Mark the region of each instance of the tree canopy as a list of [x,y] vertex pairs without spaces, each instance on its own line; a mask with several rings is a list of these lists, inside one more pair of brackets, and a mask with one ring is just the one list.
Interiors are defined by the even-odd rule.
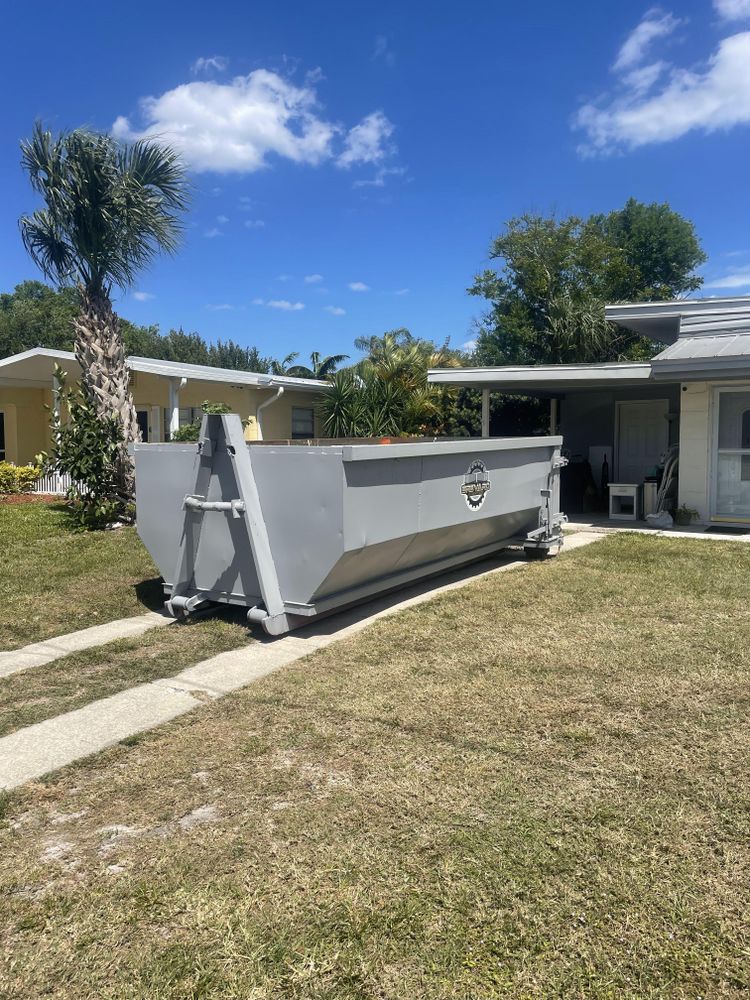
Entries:
[[691,223],[665,204],[642,204],[631,198],[623,209],[585,219],[574,216],[563,218],[530,214],[511,219],[490,247],[490,259],[502,262],[499,270],[488,269],[477,275],[468,293],[487,299],[491,307],[480,322],[475,359],[481,364],[519,364],[599,362],[651,357],[655,351],[652,343],[604,320],[604,305],[608,302],[670,299],[698,289],[703,281],[694,271],[706,258]]
[[[30,280],[18,284],[12,293],[0,293],[0,358],[38,347],[59,350],[73,350],[74,333],[73,322],[79,307],[79,295],[77,289],[67,286],[56,290],[40,281]],[[245,347],[231,340],[210,342],[196,332],[187,333],[180,329],[161,334],[157,325],[143,326],[121,319],[122,333],[126,352],[131,355],[238,370],[266,373],[270,371],[271,359],[262,355],[256,346]]]

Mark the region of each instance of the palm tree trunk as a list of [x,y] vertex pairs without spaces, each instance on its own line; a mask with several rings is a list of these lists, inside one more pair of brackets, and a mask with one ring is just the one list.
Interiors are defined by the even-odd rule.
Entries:
[[86,397],[98,417],[102,419],[113,418],[120,423],[123,433],[123,443],[119,453],[115,475],[118,492],[124,500],[134,501],[135,485],[133,461],[128,452],[128,444],[140,440],[140,432],[131,392],[119,317],[115,313],[108,295],[105,291],[95,292],[80,287],[81,311],[74,320],[75,336],[75,356],[82,369],[81,383]]

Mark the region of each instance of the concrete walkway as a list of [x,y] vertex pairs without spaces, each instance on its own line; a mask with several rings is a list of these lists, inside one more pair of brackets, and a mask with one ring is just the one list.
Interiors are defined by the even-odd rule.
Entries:
[[[82,758],[100,751],[134,735],[167,722],[196,708],[207,699],[216,699],[245,686],[319,649],[357,633],[375,620],[421,603],[483,577],[529,565],[522,557],[506,555],[462,568],[337,614],[291,634],[275,639],[264,638],[247,646],[220,654],[188,668],[174,676],[140,685],[62,715],[22,729],[0,739],[0,788],[11,789]],[[565,552],[570,551],[605,537],[601,533],[581,531],[565,539]]]
[[115,640],[138,636],[152,628],[170,624],[175,620],[160,612],[151,612],[141,615],[102,624],[33,644],[15,650],[0,652],[0,679],[30,668],[40,666],[72,653],[102,645]]
[[654,528],[644,521],[624,521],[610,519],[604,515],[581,515],[580,520],[571,520],[565,527],[566,536],[575,532],[599,532],[607,534],[622,532],[646,534],[669,538],[683,538],[713,540],[713,541],[750,542],[750,531],[740,531],[742,532],[711,530],[701,526],[683,526],[671,529]]

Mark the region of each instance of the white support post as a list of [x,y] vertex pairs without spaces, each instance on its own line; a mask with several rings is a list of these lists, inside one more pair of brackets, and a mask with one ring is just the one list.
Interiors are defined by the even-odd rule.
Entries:
[[558,402],[557,398],[550,398],[550,407],[549,430],[550,435],[557,435],[558,419]]
[[490,392],[489,388],[482,388],[482,395],[481,422],[481,435],[484,439],[490,436]]
[[150,432],[150,440],[155,443],[162,442],[164,438],[162,430],[162,411],[160,406],[151,405]]

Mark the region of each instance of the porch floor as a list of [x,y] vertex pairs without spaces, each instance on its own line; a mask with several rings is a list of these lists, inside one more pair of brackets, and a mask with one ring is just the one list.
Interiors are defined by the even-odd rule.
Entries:
[[750,542],[750,527],[745,531],[713,530],[705,525],[682,526],[668,530],[652,527],[645,521],[627,521],[610,519],[607,514],[592,514],[574,515],[564,528],[566,532],[592,531],[606,533],[626,531],[673,537],[697,537],[715,540]]

